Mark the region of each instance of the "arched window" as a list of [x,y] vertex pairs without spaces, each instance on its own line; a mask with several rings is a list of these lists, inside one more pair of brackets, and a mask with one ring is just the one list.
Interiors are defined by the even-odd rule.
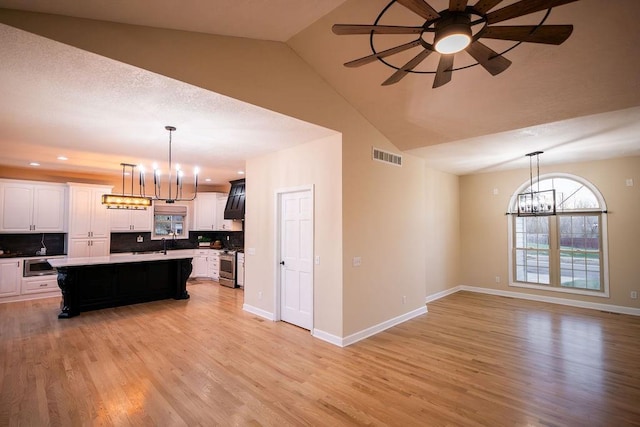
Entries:
[[517,208],[518,194],[532,191],[529,181],[519,187],[512,197],[509,205],[510,277],[510,286],[516,286],[609,297],[608,282],[608,268],[606,240],[606,204],[600,192],[589,182],[579,177],[566,174],[550,174],[540,176],[538,182],[533,183],[533,190],[540,191],[556,189],[556,215],[517,216]]

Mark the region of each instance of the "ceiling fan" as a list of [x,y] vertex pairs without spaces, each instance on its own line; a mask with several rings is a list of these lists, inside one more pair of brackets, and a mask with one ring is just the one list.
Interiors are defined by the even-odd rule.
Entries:
[[[573,29],[573,25],[543,25],[550,13],[552,8],[578,0],[521,0],[496,10],[490,11],[504,0],[479,0],[472,6],[468,6],[468,0],[450,0],[448,9],[437,11],[424,0],[392,0],[379,14],[373,25],[336,24],[331,28],[336,35],[369,35],[372,54],[346,63],[346,67],[356,67],[371,63],[377,60],[396,70],[382,85],[390,85],[398,82],[409,73],[435,74],[433,89],[442,86],[451,80],[452,72],[480,64],[485,69],[494,76],[506,70],[512,63],[503,55],[523,42],[559,45],[568,39]],[[377,25],[389,9],[396,2],[426,20],[422,26]],[[386,35],[413,34],[417,35],[417,39],[388,49],[377,51],[374,46],[373,39],[374,34]],[[498,26],[494,24],[537,12],[546,10],[546,14],[537,25]],[[420,47],[419,53],[403,65],[398,67],[388,62],[385,58],[416,47]],[[441,54],[436,71],[423,71],[413,70],[433,52]],[[517,42],[512,46],[499,53],[482,43],[479,39],[494,39]],[[464,50],[477,62],[454,69],[454,60],[455,54]]]

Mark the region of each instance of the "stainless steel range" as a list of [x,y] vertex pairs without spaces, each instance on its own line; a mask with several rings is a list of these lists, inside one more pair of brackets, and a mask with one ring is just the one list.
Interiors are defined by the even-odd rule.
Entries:
[[236,251],[228,250],[222,251],[219,256],[219,282],[221,285],[233,288],[236,286]]

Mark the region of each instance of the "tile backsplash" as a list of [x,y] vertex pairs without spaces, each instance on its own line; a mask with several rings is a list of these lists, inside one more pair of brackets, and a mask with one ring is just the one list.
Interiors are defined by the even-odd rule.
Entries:
[[65,254],[65,233],[40,233],[36,234],[0,234],[0,248],[4,253],[4,255],[11,255],[28,257],[33,256],[38,256],[37,252],[43,247],[46,247],[46,256],[61,255]]

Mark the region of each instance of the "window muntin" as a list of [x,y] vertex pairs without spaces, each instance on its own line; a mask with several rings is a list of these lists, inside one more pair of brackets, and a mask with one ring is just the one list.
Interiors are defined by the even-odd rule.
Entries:
[[558,215],[551,216],[518,217],[514,215],[510,223],[512,262],[510,270],[512,285],[571,292],[608,295],[606,272],[606,248],[603,243],[603,233],[606,229],[604,201],[601,196],[591,184],[580,179],[562,175],[544,178],[530,186],[523,185],[512,198],[511,213],[516,211],[517,194],[521,192],[555,189],[557,194]]

